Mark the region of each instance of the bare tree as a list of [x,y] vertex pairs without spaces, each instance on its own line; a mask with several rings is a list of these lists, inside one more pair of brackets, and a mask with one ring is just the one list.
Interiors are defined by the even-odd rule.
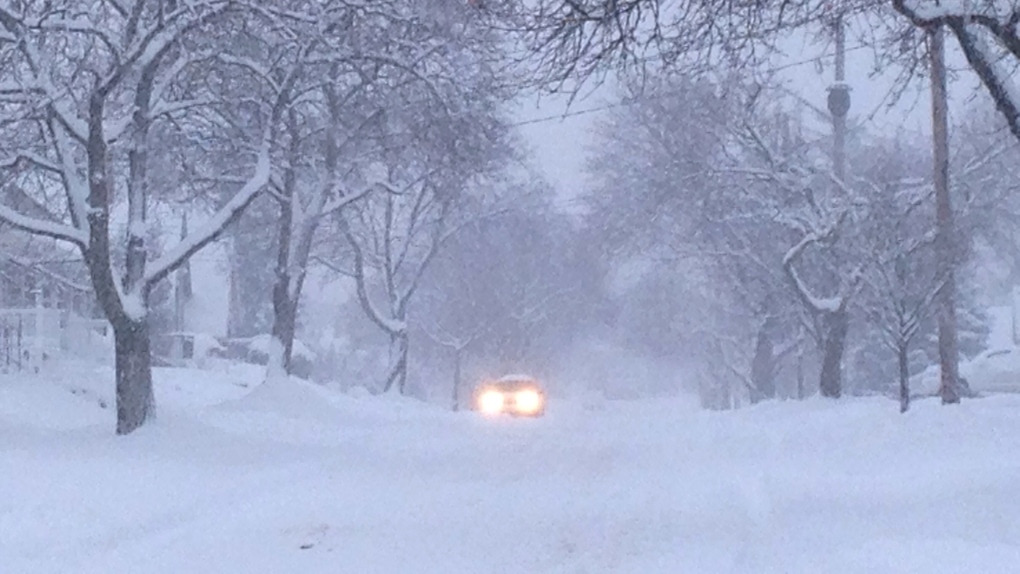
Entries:
[[[339,215],[337,219],[353,255],[353,273],[359,302],[370,319],[390,337],[390,353],[389,366],[382,388],[384,392],[396,389],[401,393],[405,392],[409,343],[407,321],[408,306],[421,281],[422,276],[450,232],[450,204],[437,197],[435,183],[427,180],[413,183],[398,194],[382,194],[374,205],[365,205],[350,216]],[[372,295],[373,270],[378,273],[385,299],[385,307],[377,306]],[[356,232],[348,217],[356,218],[362,233]],[[374,235],[365,234],[366,229],[376,230]]]
[[[484,336],[486,330],[490,325],[478,321],[468,330],[450,320],[450,315],[443,315],[420,321],[419,329],[434,343],[450,351],[453,355],[453,373],[451,383],[451,408],[454,412],[459,410],[462,402],[461,393],[463,386],[462,375],[466,352]],[[466,309],[473,310],[478,308],[473,301],[468,299],[459,302]],[[452,324],[444,326],[444,320]],[[471,289],[467,286],[467,292],[472,293]]]
[[[271,194],[280,208],[276,239],[275,279],[272,292],[273,321],[272,334],[275,347],[269,358],[270,375],[290,372],[301,296],[317,231],[324,219],[366,196],[369,192],[386,183],[344,176],[358,170],[351,144],[357,138],[365,135],[362,128],[371,122],[376,114],[358,115],[364,108],[361,95],[370,89],[375,81],[350,46],[317,36],[315,26],[295,26],[295,33],[304,39],[304,43],[277,59],[277,69],[268,71],[270,75],[295,74],[295,92],[301,96],[289,101],[282,118],[279,167],[271,180]],[[325,25],[326,29],[351,31],[356,24],[347,20],[350,14],[342,10],[333,14],[338,23]]]
[[[448,109],[432,125],[420,125],[410,116],[421,108],[434,120],[436,110],[457,102],[446,95],[456,89],[455,59],[466,55],[483,64],[498,52],[496,45],[485,46],[481,27],[452,12],[449,0],[413,3],[402,0],[379,0],[368,10],[359,3],[332,2],[324,9],[285,12],[292,36],[302,38],[302,44],[281,54],[268,74],[296,74],[295,90],[301,96],[290,103],[282,117],[279,167],[271,180],[271,195],[280,206],[276,251],[272,336],[278,347],[271,358],[271,369],[289,371],[302,289],[320,223],[375,190],[400,193],[389,181],[391,168],[401,172],[400,163],[427,160],[427,156],[411,157],[411,147],[435,138],[427,130],[456,129],[457,115]],[[417,226],[430,210],[431,201],[424,198],[435,189],[411,186],[425,209],[409,216]],[[400,201],[390,196],[384,209],[395,209]],[[395,210],[385,224],[402,225]],[[423,182],[434,177],[420,170],[415,175]],[[357,255],[361,246],[355,246],[355,261],[367,261]],[[474,88],[490,77],[475,78]],[[392,228],[388,238],[394,240],[399,231]],[[482,76],[495,75],[493,70],[480,70]],[[391,332],[398,342],[403,338]]]
[[393,0],[392,13],[385,16],[389,30],[400,29],[403,38],[398,42],[386,42],[369,60],[376,64],[371,91],[377,117],[368,133],[373,149],[362,156],[363,164],[372,168],[374,182],[384,182],[388,192],[377,194],[335,214],[336,230],[344,240],[337,257],[325,262],[335,270],[345,271],[355,282],[358,300],[369,319],[390,338],[390,361],[381,389],[406,392],[409,339],[408,318],[410,303],[420,285],[423,275],[446,239],[476,215],[465,211],[463,207],[481,200],[491,185],[486,179],[505,167],[514,154],[501,104],[513,93],[502,66],[505,55],[503,42],[493,29],[478,22],[470,11],[456,10],[447,0],[432,0],[429,5]]
[[787,32],[807,26],[828,24],[837,13],[849,15],[881,5],[883,0],[848,0],[837,3],[824,0],[775,0],[768,2],[744,0],[625,0],[610,2],[599,0],[538,0],[517,20],[526,44],[537,57],[534,65],[540,84],[556,89],[583,84],[588,79],[613,71],[662,66],[681,68],[690,74],[724,67],[749,69],[765,62],[777,52],[777,42]]
[[499,326],[500,319],[494,312],[488,290],[491,284],[478,268],[479,264],[493,260],[490,253],[472,240],[473,232],[481,223],[468,225],[450,239],[423,277],[413,323],[418,331],[425,334],[427,340],[446,352],[452,353],[453,369],[451,384],[451,408],[456,411],[460,408],[463,385],[463,369],[470,353],[477,352],[488,334]]
[[[774,192],[746,178],[747,161],[738,161],[727,152],[740,148],[733,136],[739,126],[733,120],[741,116],[739,77],[728,91],[725,86],[680,75],[647,77],[640,88],[627,91],[628,106],[615,110],[598,130],[602,140],[590,164],[597,182],[588,198],[590,226],[598,229],[619,262],[629,259],[649,261],[653,268],[646,283],[624,303],[627,315],[639,314],[635,339],[660,339],[646,344],[649,349],[662,346],[674,354],[681,351],[708,362],[703,372],[716,372],[716,380],[732,379],[752,402],[772,398],[781,392],[777,381],[783,360],[798,347],[799,304],[781,267],[785,250],[776,238],[789,236],[789,227],[775,215],[784,208]],[[684,303],[669,301],[684,292]],[[726,362],[712,359],[725,351]]]
[[866,320],[880,332],[882,342],[895,356],[901,412],[907,412],[910,404],[910,350],[916,338],[930,333],[934,299],[938,290],[938,279],[933,247],[933,234],[930,229],[932,214],[932,192],[926,158],[915,151],[920,147],[898,138],[889,145],[876,144],[860,169],[870,174],[868,217],[862,219],[861,232],[870,237],[874,258],[866,270],[859,305],[862,309]]
[[[369,320],[386,333],[390,340],[388,368],[381,388],[383,392],[395,390],[402,394],[406,392],[410,333],[408,324],[411,302],[421,285],[423,277],[445,242],[469,222],[481,216],[477,214],[464,213],[456,195],[444,197],[438,182],[428,179],[413,181],[401,187],[400,179],[391,175],[389,185],[396,190],[375,195],[347,210],[336,213],[334,219],[345,241],[344,248],[349,251],[350,269],[339,267],[335,258],[323,261],[328,267],[354,279],[358,301]],[[381,294],[382,304],[376,301]]]
[[882,326],[887,345],[896,354],[899,389],[900,411],[905,413],[910,407],[910,348],[915,338],[933,311],[932,304],[939,287],[932,277],[927,283],[917,276],[916,264],[912,264],[912,253],[904,251],[895,255],[890,263],[882,265],[871,280],[871,287],[880,293],[882,305],[873,310],[872,320]]

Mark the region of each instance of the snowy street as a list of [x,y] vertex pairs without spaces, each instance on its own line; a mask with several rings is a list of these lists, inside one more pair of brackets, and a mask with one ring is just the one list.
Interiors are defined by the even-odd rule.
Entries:
[[32,378],[0,378],[0,561],[4,573],[349,572],[719,572],[1020,572],[1020,462],[1020,396],[989,397],[946,410],[933,400],[921,401],[904,417],[888,399],[781,402],[733,412],[709,413],[683,401],[553,401],[544,420],[486,420],[473,413],[450,413],[406,399],[345,396],[295,381],[290,388],[257,388],[254,393],[206,372],[157,371],[158,422],[125,439],[112,436],[112,415],[89,393],[71,394],[58,385]]
[[850,2],[690,0],[0,0],[0,574],[1020,574],[1020,74],[1020,0]]

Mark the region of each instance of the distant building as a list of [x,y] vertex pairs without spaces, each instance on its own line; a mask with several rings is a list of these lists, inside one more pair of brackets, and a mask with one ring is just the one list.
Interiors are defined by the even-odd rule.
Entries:
[[61,356],[92,356],[108,352],[111,347],[111,336],[107,322],[102,319],[89,286],[84,266],[77,252],[50,241],[3,229],[0,233],[0,370],[8,372],[13,370],[36,369],[46,361]]

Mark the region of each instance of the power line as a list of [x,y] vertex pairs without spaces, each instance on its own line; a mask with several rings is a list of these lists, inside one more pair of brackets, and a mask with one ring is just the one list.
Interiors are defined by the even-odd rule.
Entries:
[[[511,123],[509,127],[518,127],[554,121],[561,121],[571,117],[582,116],[637,104],[639,100],[627,100],[585,109],[564,112],[559,114],[552,115]],[[768,68],[772,72],[778,72],[792,68],[820,62],[825,59],[834,55],[832,54],[824,53],[814,57],[784,64],[779,66]],[[870,47],[866,43],[845,49],[846,53],[855,52]],[[650,97],[650,99],[656,99],[670,97],[669,93]]]
[[595,113],[617,108],[631,105],[637,102],[633,101],[622,101],[617,103],[579,110],[570,111],[559,114],[526,120],[510,124],[511,127],[519,127],[534,124],[566,119],[567,118]]

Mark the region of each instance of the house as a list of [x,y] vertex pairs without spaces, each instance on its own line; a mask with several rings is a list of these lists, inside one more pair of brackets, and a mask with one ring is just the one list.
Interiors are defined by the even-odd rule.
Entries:
[[91,356],[109,352],[111,345],[108,324],[102,319],[88,284],[84,266],[77,252],[50,240],[35,237],[3,228],[0,232],[0,370],[7,372],[29,368],[38,369],[43,362],[59,356]]
[[[57,241],[27,234],[0,223],[0,370],[36,368],[44,361],[62,356],[111,360],[113,347],[112,329],[97,305],[81,254],[75,249]],[[153,364],[168,366],[188,364],[211,355],[257,363],[265,363],[271,312],[269,297],[272,284],[259,284],[255,293],[237,289],[237,257],[229,238],[207,246],[153,289],[148,303]],[[302,363],[298,370],[308,374],[315,356],[300,340],[295,345],[295,363]],[[21,205],[18,210],[43,219],[49,218],[44,211],[23,197],[1,199]],[[238,317],[257,318],[256,324],[239,331],[231,322]],[[187,220],[182,218],[181,234],[187,234]],[[309,281],[305,290],[314,291]]]

